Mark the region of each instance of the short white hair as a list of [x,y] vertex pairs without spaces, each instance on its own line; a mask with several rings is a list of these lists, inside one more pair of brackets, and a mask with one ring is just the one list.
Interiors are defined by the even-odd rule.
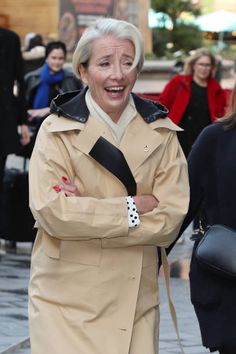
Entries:
[[140,31],[132,24],[126,21],[109,18],[103,18],[98,20],[92,25],[87,28],[83,33],[78,43],[73,55],[72,64],[73,71],[76,76],[79,77],[79,69],[78,71],[79,64],[83,64],[86,67],[89,61],[91,53],[91,49],[94,40],[102,38],[111,35],[119,39],[125,39],[129,40],[133,43],[135,50],[135,54],[134,61],[130,69],[136,68],[140,71],[143,65],[144,59],[144,51],[143,40]]

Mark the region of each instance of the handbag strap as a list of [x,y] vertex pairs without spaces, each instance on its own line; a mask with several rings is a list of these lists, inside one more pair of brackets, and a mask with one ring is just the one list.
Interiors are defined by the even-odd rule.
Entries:
[[170,287],[170,269],[166,254],[166,252],[165,248],[161,247],[161,259],[163,267],[165,280],[167,295],[169,308],[171,315],[172,321],[174,325],[175,330],[177,337],[178,342],[180,349],[181,354],[184,354],[184,350],[182,345],[179,332],[178,323],[177,317],[175,309],[173,302],[171,298]]

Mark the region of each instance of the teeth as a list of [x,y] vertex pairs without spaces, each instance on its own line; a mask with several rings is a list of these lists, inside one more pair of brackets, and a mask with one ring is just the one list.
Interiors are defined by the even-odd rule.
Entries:
[[116,92],[121,91],[125,88],[122,86],[118,87],[107,88],[105,89],[112,92]]

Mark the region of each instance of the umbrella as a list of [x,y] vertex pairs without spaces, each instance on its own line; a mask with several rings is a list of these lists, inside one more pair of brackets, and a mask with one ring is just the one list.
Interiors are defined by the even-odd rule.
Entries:
[[232,13],[224,10],[220,10],[215,12],[207,14],[200,16],[195,20],[195,24],[200,28],[200,30],[207,32],[216,32],[219,34],[218,41],[218,49],[219,53],[223,48],[224,46],[223,44],[224,32],[231,32],[235,30],[236,30],[236,13]]
[[200,28],[200,30],[208,32],[230,32],[236,30],[236,12],[235,14],[224,10],[220,10],[218,11],[200,16],[195,20],[195,24]]

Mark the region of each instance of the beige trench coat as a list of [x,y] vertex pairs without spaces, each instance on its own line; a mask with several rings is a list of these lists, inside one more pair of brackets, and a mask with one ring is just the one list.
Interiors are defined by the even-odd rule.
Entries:
[[[118,179],[88,155],[95,142],[101,135],[116,146],[109,127],[90,116],[86,124],[51,115],[43,122],[30,163],[30,206],[37,223],[38,231],[32,254],[31,278],[29,288],[29,314],[32,354],[153,354],[158,352],[159,302],[157,275],[158,259],[156,246],[167,247],[176,237],[183,219],[188,209],[189,191],[186,161],[178,143],[175,131],[179,129],[167,118],[148,124],[138,115],[128,126],[119,146],[129,165],[137,183],[137,194],[154,194],[160,202],[158,208],[140,217],[141,225],[136,228],[128,228],[127,208],[124,196],[127,195],[126,189]],[[67,198],[61,193],[57,194],[52,187],[59,182],[64,174],[76,183],[82,197],[73,197]]]

